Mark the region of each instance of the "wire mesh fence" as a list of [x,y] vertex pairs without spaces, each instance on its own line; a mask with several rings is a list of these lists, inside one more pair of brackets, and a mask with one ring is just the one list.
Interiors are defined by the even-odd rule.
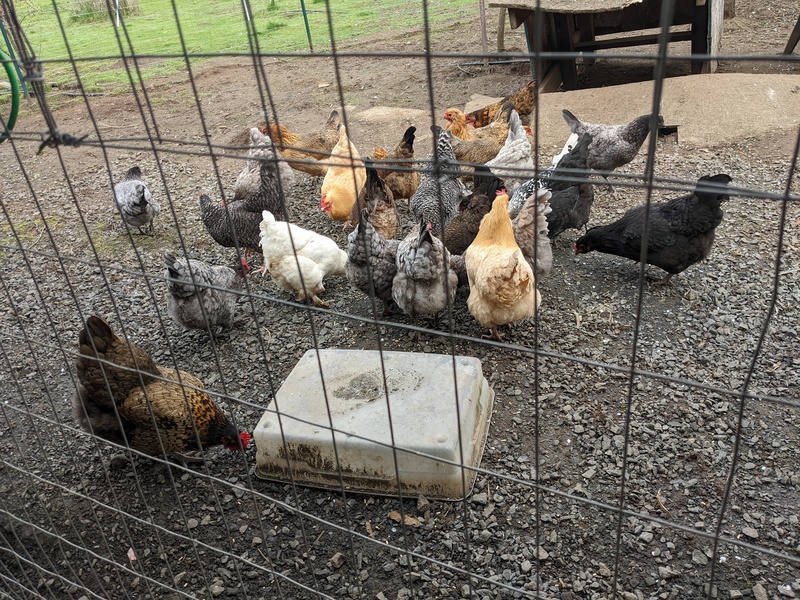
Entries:
[[[699,57],[687,41],[668,44],[664,26],[650,46],[565,54],[529,47],[524,32],[504,22],[504,52],[494,52],[498,9],[487,8],[484,40],[478,6],[460,2],[362,8],[324,3],[215,4],[202,9],[142,2],[116,26],[113,2],[100,22],[76,19],[61,4],[4,2],[3,25],[33,97],[0,147],[2,162],[0,365],[3,399],[0,423],[0,593],[13,598],[738,598],[789,598],[800,594],[798,415],[798,146],[800,142],[800,59],[782,53],[798,15],[794,2],[739,3],[724,26],[718,74],[688,75]],[[365,272],[373,293],[357,290],[345,268],[330,267],[319,290],[312,269],[339,255],[329,247],[308,259],[298,248],[307,237],[354,252],[353,230],[321,208],[332,149],[310,145],[312,131],[336,134],[336,115],[362,158],[393,150],[415,126],[414,157],[384,164],[395,179],[429,178],[438,199],[452,179],[461,199],[483,180],[471,175],[485,160],[446,160],[431,128],[451,106],[470,112],[525,86],[549,62],[577,58],[577,90],[537,95],[529,118],[531,167],[504,165],[505,184],[533,179],[556,192],[556,182],[591,193],[589,226],[606,225],[643,203],[647,237],[660,244],[658,203],[691,194],[701,177],[726,173],[731,179],[710,254],[659,287],[651,281],[665,271],[606,253],[574,253],[585,223],[573,219],[555,239],[536,238],[530,257],[542,303],[532,316],[500,330],[503,339],[486,339],[471,296],[478,285],[476,270],[457,284],[440,270],[436,280],[453,299],[437,316],[410,314],[377,291],[383,263],[372,262]],[[269,140],[264,153],[281,209],[295,226],[286,250],[261,277],[260,210],[255,231],[236,213],[251,137],[278,125],[288,128],[276,141],[296,169],[278,169]],[[663,116],[664,125],[627,164],[612,170],[546,172],[570,135],[561,108],[594,123],[627,123],[640,115]],[[229,285],[193,266],[184,285],[218,291],[219,304],[203,304],[187,329],[179,321],[165,252],[219,266],[250,262],[251,272]],[[145,183],[160,208],[150,232],[116,206],[128,188],[140,205]],[[421,243],[418,207],[398,196],[394,240]],[[207,194],[234,240],[223,246],[201,218],[200,193]],[[310,429],[331,444],[326,456],[289,436]],[[76,398],[103,406],[112,423],[75,410]],[[489,250],[463,262],[502,271]],[[273,472],[265,468],[268,442],[276,440]],[[287,291],[293,278],[314,302]],[[458,492],[440,492],[443,472]],[[141,41],[154,20],[163,33]],[[418,445],[430,432],[441,446]],[[120,183],[135,165],[142,176]],[[258,187],[266,173],[255,159]],[[446,244],[461,235],[444,228]],[[669,16],[675,2],[657,7]]]

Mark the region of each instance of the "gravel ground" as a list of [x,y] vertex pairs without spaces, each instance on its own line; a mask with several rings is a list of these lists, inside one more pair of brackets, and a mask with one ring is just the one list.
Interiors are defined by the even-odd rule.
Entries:
[[[655,174],[691,182],[705,174],[726,172],[742,192],[728,202],[711,256],[658,289],[645,282],[640,311],[638,264],[604,255],[573,255],[571,231],[554,243],[554,271],[540,284],[544,302],[537,320],[515,327],[504,346],[486,344],[460,293],[451,316],[455,338],[446,335],[447,324],[414,340],[402,315],[379,327],[383,349],[478,356],[496,397],[486,448],[473,494],[463,502],[347,494],[268,482],[253,477],[254,448],[241,457],[216,449],[201,468],[187,468],[139,458],[124,468],[108,467],[114,450],[76,430],[69,403],[74,390],[73,354],[83,315],[96,311],[167,366],[173,364],[200,377],[244,428],[252,428],[295,363],[310,348],[378,348],[369,298],[351,290],[345,278],[330,278],[324,296],[331,310],[299,308],[267,278],[251,276],[235,329],[215,343],[199,333],[184,333],[167,315],[160,253],[168,247],[211,262],[229,263],[234,254],[210,241],[197,217],[197,189],[217,189],[208,161],[171,153],[110,151],[111,169],[116,175],[137,160],[163,202],[155,237],[127,236],[114,217],[103,156],[95,147],[61,153],[77,203],[52,149],[35,159],[33,142],[3,147],[4,220],[0,227],[0,281],[5,299],[0,314],[0,376],[4,393],[0,426],[0,586],[13,598],[453,598],[474,597],[611,598],[614,578],[621,598],[783,598],[800,597],[800,371],[798,367],[800,208],[759,196],[783,192],[797,133],[791,126],[770,136],[707,149],[658,143]],[[346,234],[317,210],[318,181],[300,175],[289,201],[294,220],[344,244]],[[641,189],[621,188],[616,198],[599,185],[590,224],[607,223],[644,198]],[[232,181],[242,163],[224,158],[218,164],[224,182]],[[726,505],[722,505],[735,452],[736,468]],[[622,171],[642,173],[644,153]],[[654,201],[675,196],[675,190],[655,190]],[[722,538],[715,556],[713,538],[719,526]],[[641,374],[629,377],[632,355]],[[740,400],[744,386],[757,399]],[[623,516],[611,509],[624,503]]]

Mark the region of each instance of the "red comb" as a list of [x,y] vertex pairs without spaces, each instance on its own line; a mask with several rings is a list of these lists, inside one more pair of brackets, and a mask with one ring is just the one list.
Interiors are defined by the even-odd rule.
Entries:
[[240,434],[240,438],[243,450],[244,449],[246,449],[251,439],[251,435],[247,432],[241,432]]

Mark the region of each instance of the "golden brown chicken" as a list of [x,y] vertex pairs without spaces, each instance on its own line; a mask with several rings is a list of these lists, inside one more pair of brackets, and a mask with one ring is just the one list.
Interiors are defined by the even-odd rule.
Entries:
[[269,133],[284,159],[293,168],[313,176],[325,176],[328,166],[317,162],[327,163],[330,155],[339,138],[338,129],[340,119],[338,111],[332,110],[328,119],[321,130],[308,134],[296,134],[282,125],[271,123],[269,129]]
[[377,164],[378,174],[392,192],[395,201],[402,199],[410,199],[418,187],[420,180],[420,175],[418,170],[414,168],[413,160],[414,156],[415,127],[411,126],[404,132],[403,138],[390,155],[383,147],[376,148],[372,155],[373,161],[386,163],[382,168]]
[[379,176],[370,159],[366,159],[365,164],[367,175],[366,182],[352,208],[351,216],[347,224],[354,227],[359,223],[361,210],[365,210],[371,224],[376,231],[387,240],[395,237],[399,228],[400,222],[399,214],[392,191]]
[[456,157],[461,163],[478,164],[484,164],[494,159],[504,146],[508,137],[510,116],[514,108],[514,104],[508,101],[497,115],[495,121],[481,130],[476,130],[474,139],[468,140],[452,139],[452,146]]
[[351,214],[352,208],[366,181],[366,174],[364,163],[354,145],[350,142],[345,128],[342,124],[339,129],[339,138],[331,153],[329,160],[330,164],[325,175],[322,185],[320,207],[325,212],[335,221],[349,221]]
[[483,219],[478,234],[464,255],[470,290],[467,302],[469,311],[481,325],[490,329],[489,339],[502,340],[502,335],[497,331],[498,326],[523,320],[533,315],[541,300],[541,296],[536,289],[534,274],[515,240],[511,220],[508,213],[508,196],[504,193],[494,199],[492,209]]
[[445,129],[458,138],[462,140],[471,140],[476,138],[475,130],[468,127],[466,116],[462,111],[456,108],[450,108],[445,111],[444,116],[445,119],[448,123]]
[[518,113],[523,124],[530,125],[530,117],[533,111],[536,101],[536,81],[532,80],[524,87],[500,100],[481,109],[471,112],[466,115],[466,120],[476,128],[484,127],[492,123],[496,115],[503,107],[506,102],[511,101]]
[[79,385],[72,404],[76,418],[82,428],[102,438],[154,456],[164,453],[186,460],[180,453],[200,449],[209,447],[221,444],[232,451],[247,447],[250,437],[248,433],[238,431],[205,390],[201,381],[187,372],[157,366],[144,349],[116,335],[105,320],[91,315],[79,335],[79,352],[76,363]]

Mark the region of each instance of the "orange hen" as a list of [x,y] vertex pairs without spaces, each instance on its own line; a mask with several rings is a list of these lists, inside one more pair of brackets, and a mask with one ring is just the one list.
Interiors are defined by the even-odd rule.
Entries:
[[530,125],[530,115],[532,114],[536,101],[536,81],[532,80],[524,87],[500,100],[481,109],[471,112],[466,115],[466,120],[476,128],[484,127],[493,122],[498,112],[502,109],[504,104],[509,101],[513,102],[514,106],[518,113],[523,124]]
[[318,162],[326,163],[333,148],[338,140],[338,128],[340,120],[338,111],[333,110],[322,129],[309,134],[297,134],[291,131],[284,126],[274,123],[270,123],[269,134],[283,157],[293,169],[307,173],[313,176],[325,176],[327,169],[327,165]]
[[344,126],[339,127],[339,138],[331,153],[330,164],[324,178],[321,189],[321,209],[329,215],[331,219],[338,221],[347,221],[351,215],[352,207],[365,184],[366,178],[366,170],[358,152],[355,147],[350,141]]

